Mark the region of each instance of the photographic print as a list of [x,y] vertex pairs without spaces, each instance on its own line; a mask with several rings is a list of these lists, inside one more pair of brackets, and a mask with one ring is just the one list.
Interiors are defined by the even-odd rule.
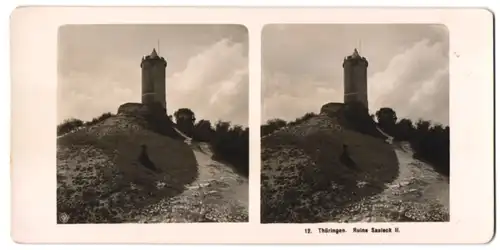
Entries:
[[449,222],[449,185],[450,159],[448,30],[444,25],[422,24],[273,24],[264,26],[262,37],[262,100],[261,153],[261,223],[374,222]]
[[83,244],[432,244],[488,243],[494,236],[494,73],[494,21],[492,12],[486,9],[456,8],[400,8],[176,7],[39,7],[16,8],[10,17],[11,105],[11,237],[16,243]]
[[248,110],[248,31],[243,25],[148,25],[144,24],[97,25],[64,25],[59,28],[58,39],[57,164],[57,216],[59,224],[84,223],[164,223],[187,222],[248,222],[248,177],[249,145]]

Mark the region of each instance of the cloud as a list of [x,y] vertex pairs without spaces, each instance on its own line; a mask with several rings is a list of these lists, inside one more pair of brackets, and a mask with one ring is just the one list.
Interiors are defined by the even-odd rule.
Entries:
[[[328,82],[316,81],[313,77],[308,75],[296,76],[290,76],[279,73],[274,74],[269,74],[265,75],[263,81],[264,85],[262,88],[263,93],[262,116],[261,123],[265,123],[268,119],[278,118],[290,120],[300,117],[309,112],[319,112],[321,105],[331,101],[342,97],[342,93],[332,87],[322,87],[328,86]],[[323,103],[320,105],[317,103]]]
[[212,45],[197,55],[190,58],[185,69],[172,75],[171,77],[167,78],[167,96],[168,108],[172,113],[179,108],[191,108],[195,113],[198,120],[203,119],[208,119],[215,122],[217,119],[226,120],[236,124],[247,125],[248,121],[248,58],[242,44],[238,43],[234,43],[227,39],[223,39]]
[[[65,119],[72,118],[78,118],[86,121],[96,117],[104,113],[109,112],[115,113],[119,105],[128,102],[138,102],[139,96],[135,94],[140,87],[138,83],[135,90],[130,88],[123,84],[111,75],[99,75],[73,72],[66,76],[60,76],[59,82],[58,115],[59,122]],[[125,72],[124,75],[130,75]]]
[[385,70],[374,74],[368,79],[369,87],[369,96],[370,110],[373,112],[382,107],[390,107],[394,109],[400,118],[410,118],[416,120],[421,118],[444,124],[448,124],[449,96],[449,81],[448,58],[445,53],[442,53],[445,47],[443,43],[432,43],[428,40],[423,40],[416,43],[411,47],[402,53],[394,56]]

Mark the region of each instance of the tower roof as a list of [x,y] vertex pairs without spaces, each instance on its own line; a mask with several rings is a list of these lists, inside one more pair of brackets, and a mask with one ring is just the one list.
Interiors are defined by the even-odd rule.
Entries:
[[352,56],[353,57],[360,57],[359,53],[357,49],[358,48],[355,48],[353,53]]
[[152,58],[158,57],[158,55],[154,47],[153,50],[150,55]]
[[356,62],[361,61],[368,66],[368,62],[366,58],[361,56],[359,53],[359,51],[355,48],[352,54],[345,57],[344,56],[344,61],[342,65],[344,66],[345,63],[348,62],[352,61]]
[[147,61],[154,61],[155,63],[159,61],[162,61],[166,68],[167,63],[165,59],[163,57],[159,56],[155,48],[154,48],[150,54],[142,57],[141,62],[141,67],[142,67],[144,62]]

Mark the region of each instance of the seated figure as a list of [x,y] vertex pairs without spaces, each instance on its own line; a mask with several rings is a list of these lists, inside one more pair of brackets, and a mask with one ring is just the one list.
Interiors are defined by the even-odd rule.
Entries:
[[357,168],[356,165],[356,164],[351,158],[348,151],[348,146],[345,144],[343,144],[343,151],[340,157],[340,162],[349,168]]
[[147,153],[147,146],[143,144],[141,146],[141,152],[138,160],[143,166],[155,172],[161,172],[160,170],[156,168],[154,164],[150,159]]

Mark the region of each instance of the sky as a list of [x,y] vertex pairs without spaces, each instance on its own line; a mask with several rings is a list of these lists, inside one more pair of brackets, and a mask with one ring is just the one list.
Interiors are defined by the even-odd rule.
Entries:
[[262,37],[262,124],[273,117],[292,121],[308,112],[319,113],[321,106],[329,102],[343,102],[343,71],[342,64],[344,57],[352,54],[355,48],[368,60],[368,97],[370,113],[374,114],[380,107],[389,107],[396,111],[398,118],[422,119],[445,125],[449,125],[449,51],[448,32],[446,26],[425,24],[273,24],[264,26]]
[[208,119],[214,123],[218,120],[230,121],[233,125],[248,125],[248,34],[245,26],[235,25],[180,25],[80,25],[62,26],[59,31],[58,44],[58,122],[71,118],[77,118],[86,121],[107,112],[115,113],[121,104],[141,101],[141,71],[140,64],[142,56],[150,54],[155,47],[167,61],[166,78],[167,111],[170,115],[180,108],[189,108],[194,111],[197,120]]

